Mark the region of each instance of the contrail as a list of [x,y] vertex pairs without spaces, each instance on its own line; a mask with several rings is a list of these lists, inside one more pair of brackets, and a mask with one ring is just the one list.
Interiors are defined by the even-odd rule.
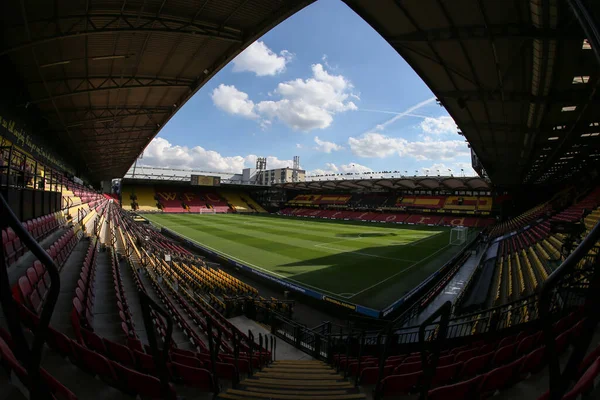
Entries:
[[382,130],[391,124],[402,118],[406,116],[412,115],[413,112],[435,101],[437,97],[432,97],[416,104],[401,112],[396,114],[395,116],[386,121],[382,123],[377,125],[369,131],[365,132],[366,133],[370,132],[374,130]]
[[391,111],[383,110],[369,109],[361,108],[357,110],[360,111],[379,113],[385,114],[398,115],[402,114],[405,116],[409,117],[422,118],[422,119],[432,117],[430,116],[425,115],[410,113],[403,113]]

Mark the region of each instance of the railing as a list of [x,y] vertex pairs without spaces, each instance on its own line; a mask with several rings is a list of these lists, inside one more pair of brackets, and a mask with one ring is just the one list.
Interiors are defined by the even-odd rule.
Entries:
[[[159,378],[161,383],[161,397],[165,399],[170,398],[169,370],[168,372],[167,362],[169,358],[169,350],[171,345],[171,341],[173,328],[173,322],[171,316],[147,295],[143,290],[138,291],[143,318],[144,325],[147,332],[148,340],[155,365],[157,366]],[[155,329],[153,323],[151,313],[152,308],[166,320],[167,326],[167,330],[162,350],[159,352]]]
[[12,339],[15,343],[16,356],[25,366],[28,372],[30,396],[35,399],[48,399],[52,397],[40,374],[40,365],[43,347],[48,335],[48,328],[60,291],[60,278],[57,266],[46,252],[23,227],[21,223],[10,208],[2,195],[0,193],[0,223],[8,222],[8,224],[19,238],[24,246],[43,264],[50,276],[51,284],[34,333],[33,343],[30,349],[26,340],[20,323],[18,306],[12,296],[7,268],[5,264],[4,246],[0,246],[0,300]]
[[[544,283],[539,292],[539,310],[542,322],[547,358],[549,365],[549,380],[550,400],[561,399],[570,384],[577,376],[578,367],[584,356],[600,319],[600,315],[597,310],[600,305],[600,298],[597,293],[600,288],[599,250],[597,246],[600,236],[600,223],[598,223],[581,243],[561,265],[548,278]],[[566,304],[578,302],[583,310],[584,318],[584,325],[581,335],[574,344],[574,349],[563,371],[560,370],[559,356],[556,351],[556,342],[552,324],[555,319],[554,315]]]

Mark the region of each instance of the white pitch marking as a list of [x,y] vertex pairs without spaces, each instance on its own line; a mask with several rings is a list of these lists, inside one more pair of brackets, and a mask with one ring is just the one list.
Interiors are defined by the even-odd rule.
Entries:
[[335,251],[339,253],[339,255],[352,255],[357,254],[359,255],[371,257],[399,261],[414,262],[414,260],[410,260],[398,258],[381,256],[367,253],[353,251],[346,249],[339,249],[331,247],[329,247],[326,245],[315,245],[315,247],[323,248],[323,249]]
[[446,248],[450,246],[451,245],[446,245],[446,246],[433,253],[427,257],[422,259],[419,261],[411,265],[395,274],[394,274],[379,282],[371,286],[360,291],[350,298],[350,299],[356,296],[377,286],[403,273],[413,268],[417,265],[423,262],[432,257],[441,251],[446,249]]

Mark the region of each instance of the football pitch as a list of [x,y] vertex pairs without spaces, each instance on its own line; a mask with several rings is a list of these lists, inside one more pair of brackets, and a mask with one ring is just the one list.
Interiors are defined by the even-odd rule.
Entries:
[[416,226],[271,216],[224,214],[149,214],[143,216],[156,225],[165,227],[203,246],[244,264],[319,292],[371,308],[382,309],[401,297],[438,269],[463,247],[449,245],[450,229],[445,227]]

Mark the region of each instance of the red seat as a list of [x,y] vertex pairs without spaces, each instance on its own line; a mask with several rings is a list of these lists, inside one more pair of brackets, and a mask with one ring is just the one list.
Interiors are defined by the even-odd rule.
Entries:
[[216,365],[216,373],[218,377],[218,378],[228,380],[233,380],[237,377],[237,373],[234,365],[229,363],[217,362]]
[[134,368],[136,367],[136,365],[133,354],[129,348],[123,345],[114,342],[105,338],[104,342],[107,352],[111,357],[114,360],[126,366]]
[[397,366],[394,370],[394,375],[400,375],[412,373],[422,370],[422,366],[421,362],[415,362],[411,363],[403,363]]
[[524,357],[511,363],[495,369],[485,374],[479,388],[480,398],[484,399],[494,394],[498,390],[502,389],[513,383],[524,361]]
[[516,344],[512,344],[500,348],[496,351],[492,360],[492,365],[495,367],[505,364],[508,362],[512,361],[515,352]]
[[467,360],[477,356],[480,354],[479,349],[472,349],[468,350],[462,351],[456,354],[455,358],[455,362],[463,362]]
[[102,339],[96,334],[86,329],[81,329],[81,333],[84,341],[86,343],[87,347],[93,350],[102,355],[108,355],[107,350]]
[[591,365],[581,377],[575,385],[563,398],[563,400],[574,400],[578,398],[582,395],[586,394],[590,392],[594,389],[594,383],[600,374],[600,357]]
[[53,349],[60,353],[64,357],[68,357],[72,359],[75,359],[74,353],[72,345],[72,340],[62,333],[55,330],[51,327],[48,327],[48,337],[47,341],[49,346]]
[[438,367],[446,366],[455,363],[455,356],[453,355],[449,355],[447,356],[443,356],[438,359]]
[[524,359],[523,363],[519,372],[519,377],[524,378],[531,374],[537,373],[542,370],[545,365],[545,355],[546,347],[544,346],[533,351],[527,355],[523,357]]
[[14,242],[10,241],[8,242],[4,242],[4,248],[5,258],[8,266],[10,266],[17,261],[17,257],[16,253],[14,249],[13,243]]
[[533,334],[535,335],[531,335],[524,338],[518,343],[516,351],[516,355],[519,356],[524,355],[528,353],[533,349],[535,345],[538,340],[538,334]]
[[176,362],[180,364],[185,365],[190,367],[199,368],[203,367],[202,363],[199,359],[195,357],[191,357],[181,354],[175,352],[171,352],[171,358],[173,362]]
[[469,378],[481,373],[486,368],[494,354],[493,352],[489,352],[491,353],[484,354],[480,356],[474,357],[470,359],[465,362],[459,376],[461,380]]
[[445,385],[452,381],[463,366],[463,362],[459,362],[445,366],[437,367],[433,378],[431,383],[431,387],[435,387]]
[[42,377],[48,386],[49,389],[55,399],[68,400],[77,400],[77,396],[73,393],[66,387],[55,378],[46,371],[45,369],[41,368],[40,373]]
[[476,398],[476,389],[483,378],[482,376],[478,376],[472,379],[451,385],[439,387],[428,392],[428,399],[435,400],[440,400],[459,399],[463,400]]
[[600,357],[600,345],[593,350],[583,359],[578,368],[579,374],[579,375],[583,374],[583,372],[589,368],[598,357]]
[[111,364],[105,357],[74,342],[71,342],[78,362],[81,368],[99,377],[108,383],[113,384],[117,382],[117,377]]
[[33,265],[33,268],[36,270],[38,277],[42,277],[47,288],[49,288],[51,284],[51,280],[49,274],[46,270],[44,266],[40,261],[36,260]]
[[212,391],[213,384],[212,375],[208,370],[200,368],[196,368],[180,364],[176,362],[172,362],[172,368],[173,374],[177,375],[181,379],[185,385],[205,390],[206,391]]
[[[112,367],[116,373],[119,382],[119,386],[125,391],[132,394],[136,394],[143,398],[154,399],[165,399],[162,394],[162,389],[160,381],[155,377],[138,372],[114,362],[110,362]],[[169,393],[166,399],[174,400],[177,398],[173,386],[169,383]]]
[[382,380],[382,397],[391,396],[396,396],[406,394],[411,392],[420,382],[423,372],[419,371],[414,373],[393,375],[387,377]]

